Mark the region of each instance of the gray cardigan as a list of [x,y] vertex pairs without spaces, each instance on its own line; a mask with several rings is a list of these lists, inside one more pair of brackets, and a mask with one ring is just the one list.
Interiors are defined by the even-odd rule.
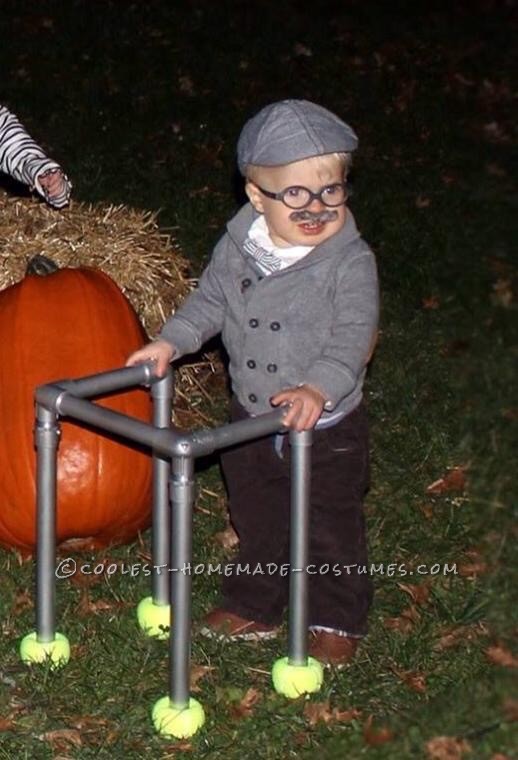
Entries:
[[281,390],[307,383],[319,388],[327,398],[323,419],[331,413],[352,411],[361,400],[368,353],[377,326],[379,306],[377,274],[374,255],[359,233],[352,215],[348,209],[344,227],[329,239],[314,248],[309,254],[286,269],[264,276],[252,257],[243,250],[243,243],[257,212],[247,203],[227,225],[227,231],[216,246],[209,264],[201,275],[198,286],[165,324],[159,336],[176,347],[175,358],[197,351],[209,338],[220,332],[230,359],[229,369],[233,390],[241,404],[253,415],[271,411],[270,398]]

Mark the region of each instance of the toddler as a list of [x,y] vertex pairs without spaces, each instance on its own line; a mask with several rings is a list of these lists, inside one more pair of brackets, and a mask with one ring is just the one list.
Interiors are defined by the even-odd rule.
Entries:
[[[231,220],[194,292],[165,324],[157,339],[132,355],[127,364],[155,359],[160,376],[172,359],[197,351],[211,337],[220,331],[228,354],[232,389],[231,418],[237,420],[271,411],[272,406],[288,405],[284,425],[299,431],[313,428],[309,585],[310,654],[325,663],[342,666],[354,655],[359,639],[365,635],[372,592],[369,576],[356,570],[368,564],[362,500],[368,484],[368,430],[361,389],[374,344],[378,317],[378,285],[374,255],[360,235],[348,205],[347,172],[358,140],[353,130],[330,111],[309,101],[285,100],[267,106],[244,125],[237,147],[238,162],[249,201]],[[207,615],[201,632],[207,635],[237,639],[261,639],[275,636],[287,602],[289,577],[279,569],[289,561],[290,451],[285,435],[275,435],[232,448],[222,453],[222,464],[229,495],[230,516],[241,541],[233,572],[223,579],[221,604]]]

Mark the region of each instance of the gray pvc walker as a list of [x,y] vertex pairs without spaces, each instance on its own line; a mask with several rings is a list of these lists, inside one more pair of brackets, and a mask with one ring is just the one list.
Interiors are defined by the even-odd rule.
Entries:
[[[137,609],[138,624],[148,635],[170,639],[170,674],[168,694],[156,702],[152,711],[153,723],[160,734],[182,738],[192,736],[205,721],[203,706],[189,695],[191,624],[191,575],[185,571],[192,559],[192,515],[194,500],[194,459],[226,447],[248,441],[283,430],[283,409],[216,428],[184,433],[171,427],[173,388],[172,370],[163,378],[155,377],[152,362],[73,380],[58,381],[38,387],[35,394],[36,404],[35,442],[37,454],[36,630],[23,638],[20,648],[21,659],[28,664],[49,661],[52,668],[64,666],[71,655],[68,639],[56,630],[55,598],[57,455],[61,417],[86,422],[100,431],[112,433],[150,448],[153,456],[152,566],[171,568],[172,572],[154,572],[152,576],[152,595],[142,600]],[[290,431],[291,457],[290,584],[288,656],[275,661],[272,671],[272,681],[277,692],[291,698],[320,690],[323,679],[323,665],[307,655],[309,518],[311,455],[311,431]],[[150,386],[153,403],[153,423],[149,424],[102,407],[87,399],[140,385]]]

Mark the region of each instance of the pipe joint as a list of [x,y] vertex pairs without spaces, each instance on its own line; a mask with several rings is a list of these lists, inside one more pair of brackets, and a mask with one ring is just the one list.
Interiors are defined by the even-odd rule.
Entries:
[[67,392],[60,386],[52,384],[48,384],[37,387],[35,393],[35,397],[36,403],[48,410],[59,414],[59,405],[62,398]]
[[33,434],[34,444],[36,449],[41,449],[45,448],[50,449],[54,449],[58,447],[59,442],[61,435],[60,425],[55,422],[44,422],[38,421],[34,427]]
[[290,429],[289,436],[289,442],[292,447],[312,447],[312,430],[306,430],[299,432]]
[[177,436],[175,435],[170,447],[170,455],[174,457],[180,457],[185,458],[193,456],[193,452],[192,443],[190,438]]
[[172,399],[173,393],[173,386],[172,371],[169,369],[167,373],[164,377],[157,379],[155,378],[151,386],[151,395],[154,400],[168,400]]
[[195,488],[195,484],[194,480],[183,477],[179,477],[173,476],[170,481],[170,494],[172,502],[190,503],[194,500]]

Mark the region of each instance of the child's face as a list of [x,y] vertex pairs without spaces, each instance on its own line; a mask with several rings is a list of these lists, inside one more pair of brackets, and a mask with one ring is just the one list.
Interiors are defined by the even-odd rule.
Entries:
[[246,191],[254,208],[263,215],[273,243],[280,247],[288,247],[300,245],[315,246],[330,238],[343,227],[346,217],[345,203],[332,207],[324,205],[320,199],[313,198],[310,204],[303,209],[294,209],[287,206],[280,200],[267,197],[259,188],[274,193],[278,193],[288,188],[297,186],[306,188],[316,194],[324,188],[344,181],[342,165],[338,159],[322,161],[318,159],[305,159],[278,167],[260,167],[254,177],[254,181],[249,180],[246,185]]

